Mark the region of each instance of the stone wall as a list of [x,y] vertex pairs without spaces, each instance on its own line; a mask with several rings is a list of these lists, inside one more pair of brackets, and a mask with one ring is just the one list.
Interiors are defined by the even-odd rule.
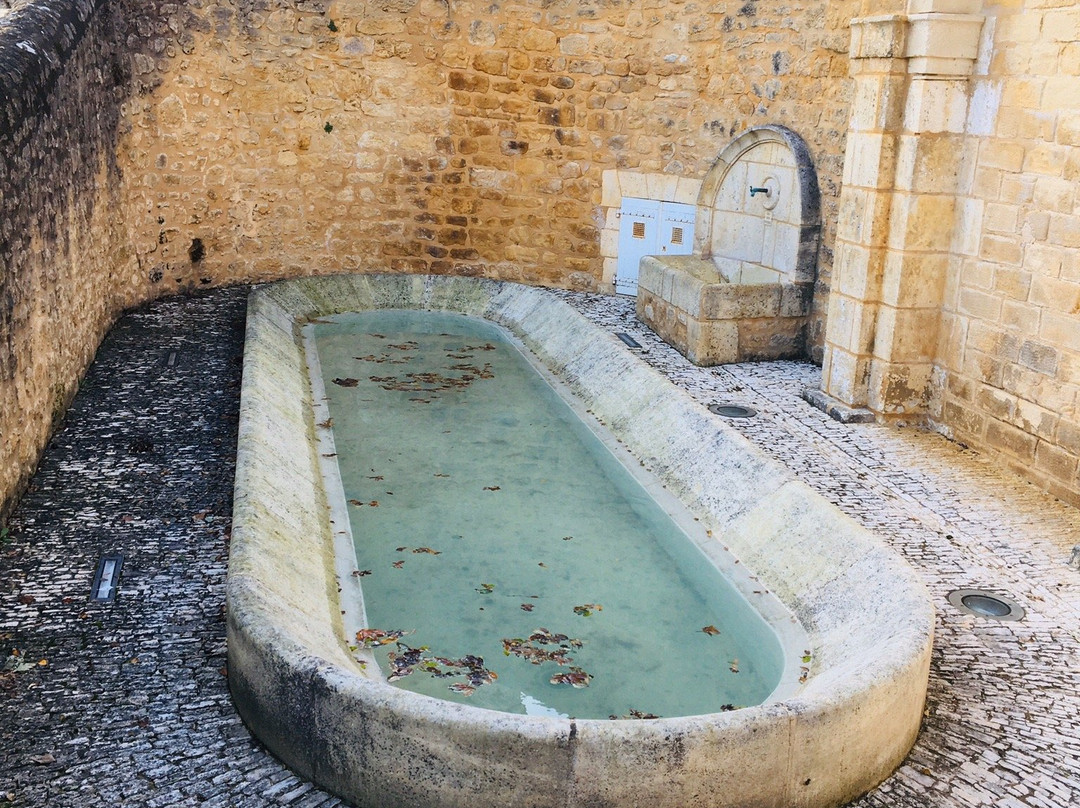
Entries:
[[0,517],[29,476],[55,423],[59,420],[116,311],[141,298],[143,290],[126,247],[126,193],[115,142],[122,127],[121,105],[128,76],[128,63],[112,46],[120,21],[110,9],[91,2],[50,1],[16,9],[0,17],[0,436]]
[[939,352],[943,389],[934,415],[957,439],[998,456],[1000,460],[1074,503],[1080,502],[1080,260],[1080,22],[1078,5],[1031,1],[990,6],[982,51],[973,81],[965,144],[965,192],[953,245],[954,265],[946,289],[944,318]]
[[[582,289],[605,289],[600,243],[602,174],[611,168],[700,179],[731,137],[752,124],[783,123],[809,140],[830,202],[834,204],[841,172],[847,104],[846,62],[848,2],[718,2],[571,0],[481,3],[464,0],[310,0],[306,2],[189,5],[169,18],[169,29],[183,31],[174,61],[139,63],[135,69],[160,76],[160,87],[129,110],[134,130],[125,143],[137,253],[164,287],[179,283],[374,269],[476,275]],[[826,248],[822,276],[826,287],[830,260]]]

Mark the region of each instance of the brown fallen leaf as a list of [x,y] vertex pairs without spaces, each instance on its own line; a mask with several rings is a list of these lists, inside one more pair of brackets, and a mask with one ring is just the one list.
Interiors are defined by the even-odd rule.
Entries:
[[404,560],[398,560],[400,561],[393,562],[392,566],[397,569],[401,569],[405,563]]
[[336,378],[332,379],[332,382],[337,385],[348,388],[352,388],[358,386],[359,380],[355,378],[350,377],[346,378]]
[[534,610],[534,604],[524,603],[519,606],[523,611],[530,612]]
[[497,491],[501,490],[499,486],[485,486],[483,490],[488,491]]
[[710,636],[714,636],[720,634],[720,630],[713,625],[708,625],[700,630]]

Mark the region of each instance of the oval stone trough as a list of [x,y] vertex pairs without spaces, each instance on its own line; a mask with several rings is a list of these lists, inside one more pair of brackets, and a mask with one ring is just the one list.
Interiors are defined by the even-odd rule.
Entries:
[[[883,544],[629,351],[616,337],[595,327],[550,291],[482,279],[396,275],[352,275],[293,280],[258,289],[249,300],[231,548],[227,584],[228,675],[236,707],[252,732],[298,774],[360,806],[495,808],[510,807],[788,808],[839,805],[876,786],[900,764],[918,734],[926,693],[934,617],[929,595],[912,569]],[[339,598],[331,517],[321,474],[301,326],[315,317],[374,308],[427,309],[481,316],[503,326],[520,339],[715,536],[718,555],[724,547],[789,608],[809,637],[805,681],[795,692],[758,706],[701,716],[627,721],[567,719],[499,713],[396,689],[368,670],[348,649]]]

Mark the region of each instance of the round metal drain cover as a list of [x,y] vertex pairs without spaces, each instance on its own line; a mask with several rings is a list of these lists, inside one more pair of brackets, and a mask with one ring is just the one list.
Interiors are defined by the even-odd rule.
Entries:
[[718,415],[731,418],[748,418],[756,416],[756,410],[739,405],[715,403],[708,405],[707,409],[711,412]]
[[1016,621],[1024,619],[1025,611],[1021,606],[1011,599],[1003,595],[983,590],[961,589],[949,593],[948,600],[953,606],[964,612],[977,616],[991,619]]

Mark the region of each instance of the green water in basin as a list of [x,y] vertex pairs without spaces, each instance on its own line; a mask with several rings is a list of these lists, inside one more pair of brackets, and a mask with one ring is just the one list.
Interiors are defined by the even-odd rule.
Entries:
[[695,715],[762,703],[780,680],[785,656],[773,630],[522,354],[496,324],[455,314],[381,310],[340,316],[312,327],[330,412],[337,461],[355,545],[354,575],[361,579],[369,642],[383,671],[396,686],[435,697],[506,712],[591,718]]

